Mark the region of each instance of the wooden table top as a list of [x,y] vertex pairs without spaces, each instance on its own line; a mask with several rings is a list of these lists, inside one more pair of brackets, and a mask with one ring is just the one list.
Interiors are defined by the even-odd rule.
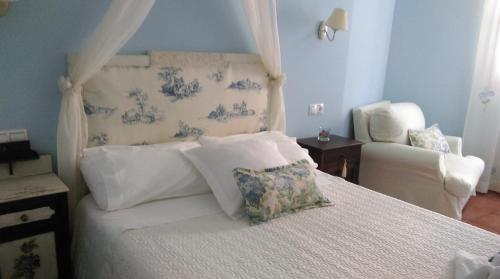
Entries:
[[299,144],[308,146],[308,147],[324,151],[340,148],[352,146],[362,145],[363,143],[359,141],[352,139],[334,135],[330,135],[330,141],[324,142],[318,141],[317,137],[313,137],[300,139],[296,140]]
[[31,198],[66,192],[69,190],[64,183],[53,173],[46,173],[48,174],[35,175],[15,178],[11,178],[0,180],[0,203],[4,203],[18,200]]

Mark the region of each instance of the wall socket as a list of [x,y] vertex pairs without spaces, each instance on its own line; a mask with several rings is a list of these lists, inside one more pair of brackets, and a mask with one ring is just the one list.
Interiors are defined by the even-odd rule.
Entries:
[[26,129],[20,129],[18,130],[8,130],[0,131],[0,143],[22,141],[28,140],[28,136],[27,131]]
[[320,103],[318,104],[310,104],[309,107],[309,115],[319,115],[324,113],[324,103]]

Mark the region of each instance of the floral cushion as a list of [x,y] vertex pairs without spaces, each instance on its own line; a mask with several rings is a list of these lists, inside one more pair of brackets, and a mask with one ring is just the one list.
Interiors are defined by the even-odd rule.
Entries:
[[410,141],[412,146],[428,149],[441,152],[448,153],[450,152],[450,148],[448,143],[445,137],[439,128],[437,123],[426,129],[422,130],[414,130],[410,129],[409,132]]
[[300,210],[318,207],[328,206],[333,204],[325,198],[318,188],[315,182],[315,174],[314,169],[306,159],[287,165],[258,171],[240,168],[234,168],[233,174],[245,201],[245,210],[251,224],[258,224]]

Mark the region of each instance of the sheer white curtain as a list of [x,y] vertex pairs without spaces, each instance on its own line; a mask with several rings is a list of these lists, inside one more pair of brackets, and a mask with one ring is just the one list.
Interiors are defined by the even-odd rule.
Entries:
[[78,166],[80,153],[87,143],[87,123],[83,108],[82,85],[87,81],[109,61],[140,27],[156,0],[112,0],[107,12],[95,31],[86,43],[81,53],[77,58],[74,64],[69,70],[69,77],[60,77],[59,86],[62,93],[62,100],[59,118],[57,138],[58,170],[59,177],[67,184],[70,189],[69,197],[70,209],[74,207],[77,201],[85,191]]
[[498,147],[500,125],[500,1],[496,0],[485,0],[480,35],[477,52],[474,78],[464,130],[464,152],[470,154],[480,157],[485,161],[486,165],[485,171],[477,187],[477,191],[481,192],[485,192],[494,185],[498,186],[498,172],[495,176],[496,169],[500,173],[500,151]]
[[277,130],[285,132],[286,127],[285,108],[282,87],[287,78],[282,71],[280,47],[277,21],[276,0],[243,0],[243,4],[246,15],[256,43],[257,48],[262,59],[264,66],[269,74],[271,82],[270,87],[270,109],[269,113],[271,130]]

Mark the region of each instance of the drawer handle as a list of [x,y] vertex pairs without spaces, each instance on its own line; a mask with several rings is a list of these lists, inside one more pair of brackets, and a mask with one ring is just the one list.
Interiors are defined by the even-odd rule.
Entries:
[[23,214],[20,216],[20,220],[23,222],[27,222],[29,220],[29,216],[27,214]]

